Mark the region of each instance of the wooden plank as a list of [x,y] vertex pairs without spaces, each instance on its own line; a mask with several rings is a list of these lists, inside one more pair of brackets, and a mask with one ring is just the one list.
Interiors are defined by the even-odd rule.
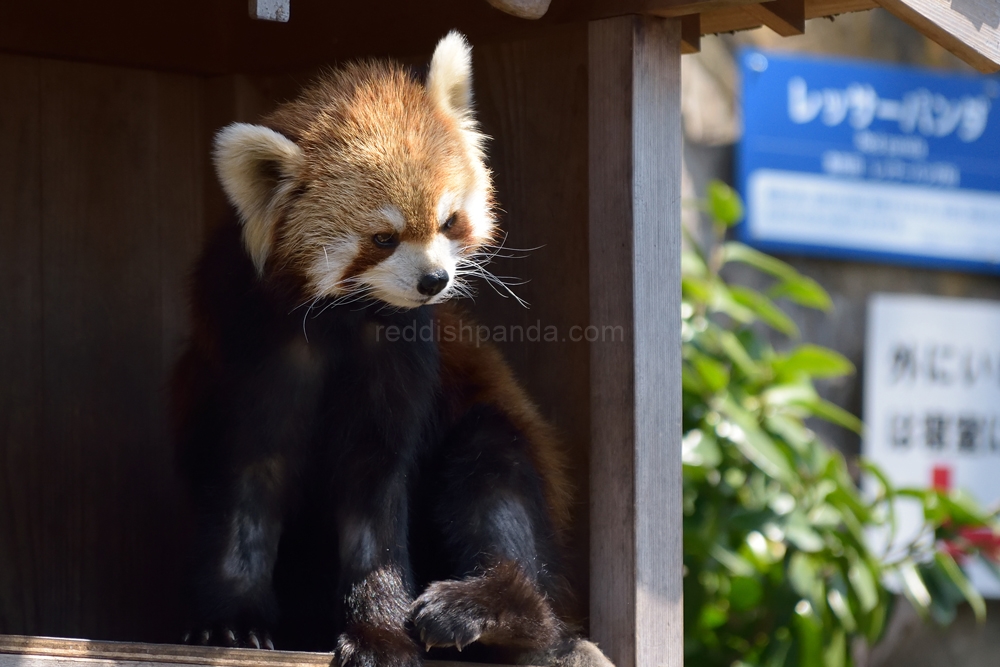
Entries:
[[155,167],[158,148],[169,153],[183,137],[168,134],[158,143],[157,128],[178,110],[160,100],[156,73],[47,61],[42,63],[41,148],[42,182],[44,358],[44,431],[34,454],[44,466],[44,480],[34,491],[41,515],[36,557],[46,575],[30,593],[38,605],[38,624],[46,634],[162,640],[180,633],[176,603],[182,547],[177,538],[178,506],[163,415],[164,364],[161,229],[171,212],[154,210],[171,199],[156,197],[158,189],[191,182],[186,170],[198,173],[195,165],[173,164],[182,171],[169,177]]
[[[477,320],[510,333],[510,341],[497,344],[544,415],[555,425],[568,450],[569,473],[577,491],[572,528],[567,538],[569,581],[577,603],[567,612],[583,620],[587,609],[589,529],[587,496],[590,429],[589,350],[586,340],[569,340],[585,328],[589,320],[587,200],[587,24],[547,26],[529,37],[477,46],[473,49],[477,112],[486,133],[493,137],[488,152],[497,190],[506,246],[533,250],[516,259],[497,257],[489,267],[495,274],[519,277],[529,282],[512,288],[531,305],[525,308],[480,282],[472,311]],[[540,336],[554,326],[559,340],[552,342]],[[536,340],[523,338],[538,326]]]
[[624,328],[624,341],[598,340],[591,345],[591,636],[618,667],[680,667],[683,663],[682,546],[680,424],[680,180],[681,176],[680,61],[680,22],[644,17],[622,17],[589,24],[590,279],[592,325]]
[[985,73],[1000,71],[1000,3],[995,0],[878,0],[880,5],[979,71]]
[[682,54],[688,54],[700,52],[700,37],[702,33],[701,24],[701,14],[692,14],[681,18],[681,34]]
[[40,102],[38,60],[0,55],[0,413],[0,626],[25,631],[35,626],[37,606],[32,594],[43,576],[33,548],[41,529],[40,502],[36,491],[46,463],[34,453],[41,433],[43,385],[41,379],[43,322],[41,308],[43,238],[40,221],[41,186],[39,156],[40,129],[38,115]]
[[805,29],[805,15],[804,0],[773,0],[759,4],[748,5],[744,8],[747,13],[758,19],[765,25],[779,35],[786,37],[803,34]]
[[[740,5],[704,12],[701,16],[701,29],[703,35],[754,29],[766,24],[759,14],[753,12],[749,5]],[[805,20],[871,9],[877,6],[875,0],[806,0],[803,6]]]
[[589,0],[589,2],[575,5],[571,14],[575,20],[594,20],[629,15],[641,15],[665,17],[676,17],[705,12],[728,7],[760,3],[763,0]]
[[[112,642],[26,636],[0,636],[0,667],[19,665],[23,667],[52,665],[49,659],[61,659],[77,662],[119,664],[195,664],[210,667],[248,667],[252,665],[266,665],[276,667],[329,667],[331,654],[210,647]],[[29,660],[33,657],[43,659],[39,661]]]
[[876,0],[805,0],[805,16],[806,20],[814,18],[834,16],[839,14],[870,10],[878,6]]
[[746,11],[745,7],[730,7],[701,14],[701,29],[703,35],[731,32],[759,28],[764,23],[758,18]]
[[[251,650],[249,649],[98,641],[28,636],[0,635],[0,667],[137,667],[155,665],[218,667],[331,667],[332,653]],[[431,660],[424,663],[429,667],[467,667],[469,663]],[[502,664],[493,667],[510,667]]]

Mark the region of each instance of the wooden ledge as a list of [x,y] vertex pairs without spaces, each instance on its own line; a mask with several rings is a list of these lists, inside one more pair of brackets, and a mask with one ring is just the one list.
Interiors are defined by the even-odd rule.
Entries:
[[[0,667],[139,667],[147,665],[173,665],[223,667],[330,667],[332,655],[328,653],[281,651],[177,645],[98,641],[14,635],[0,635]],[[427,667],[468,667],[469,663],[438,661],[425,661]]]

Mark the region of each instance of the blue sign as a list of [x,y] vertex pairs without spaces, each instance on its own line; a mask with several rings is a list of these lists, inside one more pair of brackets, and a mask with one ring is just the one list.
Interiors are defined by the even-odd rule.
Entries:
[[1000,78],[940,73],[920,69],[747,50],[740,54],[743,98],[744,132],[738,153],[738,180],[747,203],[747,218],[739,234],[749,244],[771,251],[1000,273]]

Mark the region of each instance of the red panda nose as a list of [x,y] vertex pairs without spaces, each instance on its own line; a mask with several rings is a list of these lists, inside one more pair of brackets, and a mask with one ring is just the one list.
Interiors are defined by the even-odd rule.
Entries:
[[426,274],[418,281],[418,291],[425,296],[434,296],[441,292],[447,284],[449,280],[449,276],[446,270],[442,269]]

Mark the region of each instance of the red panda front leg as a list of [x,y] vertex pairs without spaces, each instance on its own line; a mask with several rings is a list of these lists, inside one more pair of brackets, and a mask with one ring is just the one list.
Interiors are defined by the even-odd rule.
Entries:
[[276,620],[277,608],[272,585],[272,577],[282,528],[283,464],[281,457],[270,457],[246,465],[222,494],[202,507],[198,532],[199,568],[194,580],[198,627],[187,634],[184,641],[192,643],[274,649],[269,630]]
[[336,644],[336,662],[342,667],[420,667],[420,651],[406,630],[410,603],[414,597],[407,544],[407,516],[406,477],[400,470],[378,479],[379,473],[365,475],[361,470],[347,470],[354,480],[350,487],[350,495],[339,499],[337,514],[345,627]]
[[413,622],[421,641],[429,648],[435,646],[462,648],[473,642],[528,651],[545,651],[553,648],[565,637],[565,629],[552,608],[552,598],[560,584],[556,568],[556,545],[553,527],[544,498],[540,473],[534,466],[528,451],[531,444],[499,410],[485,404],[472,409],[451,433],[444,446],[435,506],[435,522],[445,537],[447,556],[454,563],[456,579],[432,582],[412,606]]

